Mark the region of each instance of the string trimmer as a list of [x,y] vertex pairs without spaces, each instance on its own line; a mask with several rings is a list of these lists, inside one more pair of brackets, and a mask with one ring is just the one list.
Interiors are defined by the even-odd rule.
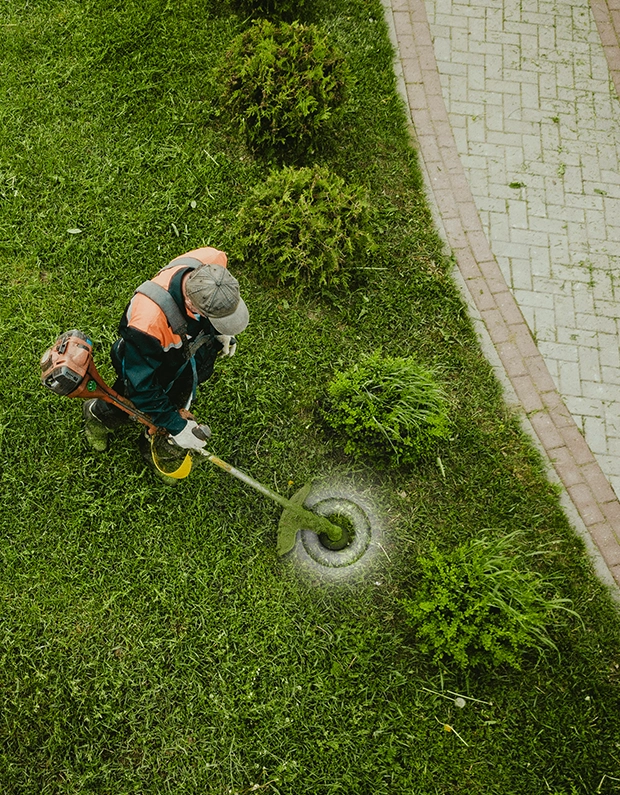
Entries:
[[[72,330],[61,335],[52,347],[47,350],[41,359],[42,384],[56,394],[73,398],[99,398],[117,407],[148,428],[151,436],[151,448],[156,466],[169,477],[182,478],[188,475],[192,466],[191,456],[187,454],[181,466],[174,472],[166,472],[160,467],[156,454],[155,439],[168,436],[164,430],[155,426],[148,415],[138,409],[131,401],[108,386],[95,367],[92,352],[92,341],[80,331]],[[333,550],[345,549],[350,540],[347,531],[327,519],[304,508],[303,504],[310,491],[311,484],[307,484],[289,500],[206,450],[199,453],[227,473],[240,480],[284,507],[279,525],[277,549],[281,556],[293,549],[298,531],[304,529],[314,531],[327,548]]]

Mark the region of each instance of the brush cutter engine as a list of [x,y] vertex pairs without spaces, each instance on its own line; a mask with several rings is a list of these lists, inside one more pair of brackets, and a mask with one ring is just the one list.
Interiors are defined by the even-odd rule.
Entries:
[[53,346],[46,351],[40,361],[42,374],[41,375],[42,384],[58,395],[67,396],[83,396],[72,394],[78,391],[85,381],[90,381],[89,369],[92,363],[92,342],[85,334],[75,329],[62,333]]

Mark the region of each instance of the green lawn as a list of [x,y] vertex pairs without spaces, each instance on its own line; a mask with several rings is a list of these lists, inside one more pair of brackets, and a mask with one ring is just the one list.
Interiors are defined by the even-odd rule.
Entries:
[[[432,224],[391,71],[391,51],[378,0],[316,0],[316,16],[344,49],[357,82],[342,121],[311,157],[351,182],[366,186],[377,212],[377,253],[368,284],[346,297],[300,299],[262,287],[234,262],[252,317],[234,359],[219,362],[216,375],[200,393],[196,414],[212,426],[214,451],[288,496],[310,478],[352,478],[371,494],[386,524],[386,556],[365,580],[336,588],[309,583],[275,553],[279,508],[207,464],[174,490],[164,490],[143,465],[136,448],[137,427],[122,429],[107,454],[92,455],[81,433],[80,403],[55,397],[39,385],[38,358],[61,331],[77,327],[93,336],[98,367],[111,376],[107,352],[124,306],[137,285],[182,252],[203,244],[233,250],[233,218],[249,189],[267,176],[269,165],[251,155],[215,109],[213,72],[227,44],[247,23],[216,0],[5,0],[0,11],[0,320],[4,341],[0,358],[0,792],[27,794],[73,793],[218,795],[260,792],[284,795],[585,794],[620,792],[620,626],[617,610],[594,576],[582,545],[567,524],[538,457],[502,401],[500,389],[483,357]],[[397,598],[414,590],[413,562],[433,541],[444,550],[481,534],[499,535],[521,529],[527,549],[553,549],[537,563],[543,574],[557,576],[557,595],[571,598],[584,624],[569,617],[552,633],[559,651],[526,659],[522,672],[501,669],[468,675],[432,663],[407,630]],[[444,474],[434,460],[398,470],[351,463],[322,422],[319,407],[332,374],[377,349],[437,368],[450,394],[454,435],[441,451]],[[455,693],[470,697],[463,709],[454,706]]]

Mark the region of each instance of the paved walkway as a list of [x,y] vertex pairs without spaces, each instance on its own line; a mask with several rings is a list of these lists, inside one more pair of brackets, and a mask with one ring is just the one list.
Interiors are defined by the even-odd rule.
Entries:
[[398,50],[398,65],[432,202],[471,299],[514,393],[563,485],[608,574],[620,583],[620,268],[620,0],[483,0],[383,0]]

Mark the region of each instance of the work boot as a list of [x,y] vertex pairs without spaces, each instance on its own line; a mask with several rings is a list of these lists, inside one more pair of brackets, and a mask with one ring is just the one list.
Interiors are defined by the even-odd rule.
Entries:
[[150,435],[146,432],[140,435],[138,444],[141,455],[148,468],[166,485],[174,488],[180,484],[180,480],[167,476],[156,467],[152,456]]
[[102,452],[107,451],[109,430],[100,419],[96,417],[92,410],[93,406],[97,403],[97,398],[86,400],[83,404],[83,414],[85,435],[88,443],[93,450],[97,452]]

